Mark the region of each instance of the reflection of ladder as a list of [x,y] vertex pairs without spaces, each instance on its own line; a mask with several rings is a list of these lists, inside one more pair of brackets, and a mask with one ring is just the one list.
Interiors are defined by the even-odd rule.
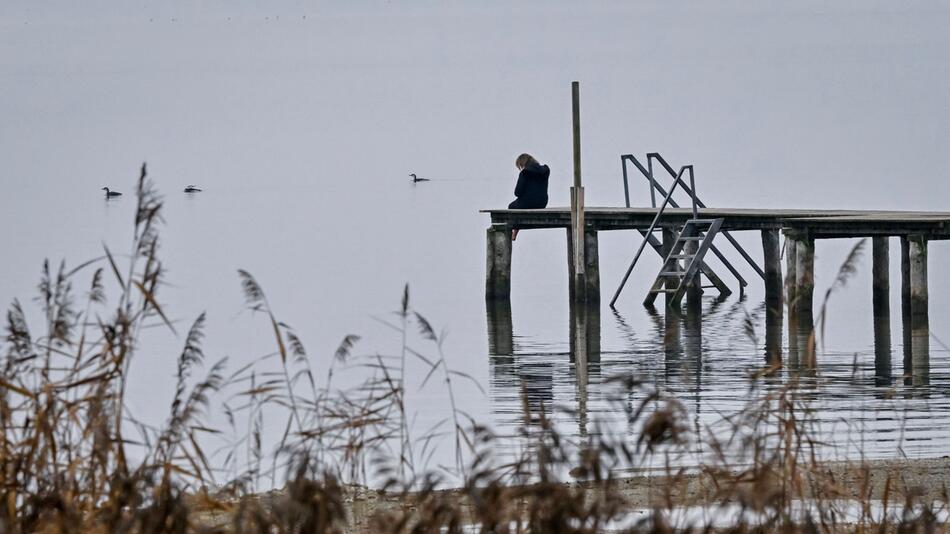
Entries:
[[723,219],[694,219],[686,221],[664,262],[644,302],[648,306],[652,305],[658,294],[663,293],[672,294],[668,302],[674,307],[679,306],[686,291],[691,285],[698,283],[700,270],[703,265],[703,258],[712,245],[713,240],[721,227]]

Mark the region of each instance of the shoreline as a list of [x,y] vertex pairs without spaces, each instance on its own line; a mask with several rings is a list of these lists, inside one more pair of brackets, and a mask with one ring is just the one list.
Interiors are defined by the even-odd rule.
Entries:
[[[905,495],[913,496],[917,502],[948,504],[947,485],[950,480],[950,457],[891,460],[869,460],[862,462],[836,461],[798,467],[804,480],[823,476],[825,481],[831,481],[830,494],[816,495],[814,491],[806,490],[809,496],[829,500],[862,502],[879,501],[889,502],[891,507],[900,507]],[[659,507],[710,507],[720,505],[738,504],[733,500],[720,501],[716,496],[722,481],[711,472],[684,472],[675,475],[659,474],[634,475],[611,480],[609,484],[582,481],[559,483],[560,488],[572,492],[583,492],[590,501],[608,489],[620,498],[622,513],[632,514]],[[348,520],[345,530],[349,532],[374,532],[373,521],[395,514],[414,513],[420,500],[435,498],[463,511],[465,516],[473,517],[473,504],[464,488],[436,490],[428,494],[387,492],[357,485],[342,486],[343,502]],[[231,509],[203,510],[196,507],[193,516],[195,527],[228,529],[236,503],[231,503]],[[744,495],[750,499],[762,498],[760,482],[739,482],[730,486],[730,495]],[[268,507],[286,495],[284,489],[245,497]],[[513,500],[519,487],[507,486],[501,490],[513,492]]]

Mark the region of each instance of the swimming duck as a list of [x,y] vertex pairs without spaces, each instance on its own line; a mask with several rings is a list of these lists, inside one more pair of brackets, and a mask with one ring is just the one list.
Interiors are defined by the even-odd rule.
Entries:
[[413,184],[414,183],[422,182],[426,181],[430,181],[430,179],[423,178],[419,178],[414,174],[413,174],[408,175],[412,177]]
[[203,190],[193,185],[189,185],[183,189],[185,193],[191,193],[200,192]]
[[122,192],[112,191],[107,187],[103,187],[102,189],[103,191],[104,189],[106,198],[112,198],[117,197],[122,195]]

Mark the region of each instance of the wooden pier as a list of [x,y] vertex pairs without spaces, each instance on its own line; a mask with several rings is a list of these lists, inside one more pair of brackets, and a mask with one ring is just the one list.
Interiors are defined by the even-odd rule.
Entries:
[[[927,266],[928,246],[929,241],[950,239],[950,212],[700,208],[698,216],[704,219],[722,219],[721,232],[761,231],[763,252],[761,273],[765,288],[765,298],[771,322],[781,319],[783,306],[789,309],[790,345],[807,342],[814,322],[814,244],[817,239],[851,238],[872,237],[873,309],[878,323],[889,315],[888,297],[890,284],[888,279],[889,237],[898,237],[901,243],[902,312],[904,326],[905,359],[919,359],[924,366],[929,353]],[[632,230],[644,232],[650,228],[658,212],[657,208],[584,208],[584,250],[586,277],[575,279],[572,250],[573,246],[570,208],[548,208],[533,210],[482,210],[492,218],[487,234],[486,300],[509,300],[511,284],[512,229],[567,228],[569,283],[572,287],[576,280],[583,280],[587,303],[597,304],[600,299],[598,232],[613,230]],[[695,215],[691,209],[666,207],[655,230],[662,230],[663,242],[657,249],[668,248],[678,231]],[[780,234],[784,234],[786,267],[784,278],[782,272]],[[687,295],[687,305],[701,293],[691,290]],[[722,282],[703,271],[721,292]],[[792,328],[804,333],[803,337],[793,335]],[[574,295],[579,288],[569,287],[569,294]]]

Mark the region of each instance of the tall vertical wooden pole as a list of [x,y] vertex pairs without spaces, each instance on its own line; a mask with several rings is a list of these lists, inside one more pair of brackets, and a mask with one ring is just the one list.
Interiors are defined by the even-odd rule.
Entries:
[[574,279],[570,281],[574,288],[571,293],[577,301],[583,302],[587,301],[585,259],[584,193],[581,178],[581,150],[580,133],[579,82],[573,81],[572,86],[573,155],[574,171],[574,184],[571,190],[571,211],[572,231]]

